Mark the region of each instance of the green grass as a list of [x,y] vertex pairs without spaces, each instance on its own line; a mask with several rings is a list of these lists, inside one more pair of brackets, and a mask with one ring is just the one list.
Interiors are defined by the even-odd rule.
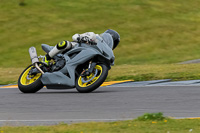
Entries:
[[[65,1],[61,0],[8,0],[0,0],[0,54],[0,67],[26,67],[30,62],[28,51],[29,46],[35,46],[38,50],[38,54],[44,54],[40,48],[40,44],[45,43],[53,45],[63,40],[71,40],[71,36],[76,33],[82,33],[88,31],[93,31],[97,33],[101,33],[110,28],[117,30],[121,36],[121,42],[119,46],[115,51],[117,65],[128,64],[164,64],[175,63],[200,57],[200,27],[199,22],[200,10],[198,7],[200,1],[176,0],[168,0],[164,1],[160,0],[153,0],[149,1],[143,0],[111,0],[107,1],[103,0],[91,0],[69,0]],[[19,6],[19,2],[24,2],[25,6]]]
[[137,119],[133,120],[124,121],[108,122],[93,122],[83,123],[69,124],[61,123],[57,125],[49,126],[24,126],[12,127],[8,125],[6,126],[0,127],[0,132],[3,133],[14,133],[12,132],[19,133],[37,133],[41,132],[48,133],[185,133],[192,132],[196,133],[200,132],[200,120],[198,119],[179,119],[181,120],[167,118],[162,116],[161,113],[152,113],[147,116],[157,115],[157,116],[153,118],[160,118],[158,119],[152,119],[140,120],[139,118],[146,116],[147,114],[145,114]]
[[[0,66],[1,70],[5,70],[5,68],[17,68],[16,73],[23,68],[30,64],[28,49],[30,46],[34,46],[38,49],[38,54],[46,54],[40,49],[40,44],[45,43],[52,45],[54,45],[62,40],[71,40],[71,36],[76,33],[82,33],[88,31],[93,31],[97,33],[101,33],[110,28],[117,30],[121,36],[121,41],[119,46],[115,49],[116,61],[115,60],[116,67],[113,68],[121,71],[121,75],[119,74],[111,73],[108,80],[120,80],[124,79],[147,80],[163,78],[184,79],[194,79],[199,78],[198,71],[199,73],[198,67],[193,65],[183,68],[180,64],[180,67],[171,64],[200,57],[200,29],[199,22],[200,10],[198,7],[198,1],[177,0],[168,0],[164,1],[154,0],[149,1],[141,0],[112,0],[106,1],[92,0],[79,0],[75,1],[71,0],[66,1],[60,0],[17,0],[0,0],[0,56]],[[1,77],[0,82],[3,83],[16,82],[16,78],[15,74],[12,74],[13,77]],[[157,65],[164,71],[160,73],[156,72]],[[180,68],[182,72],[175,72],[173,68]],[[26,3],[22,6],[18,5],[21,3]],[[123,64],[129,64],[128,67]],[[146,70],[143,72],[138,72],[138,71]],[[124,68],[128,70],[123,70]]]
[[0,68],[0,85],[13,84],[17,84],[18,78],[22,72],[24,68]]
[[156,64],[158,65],[153,64],[151,65],[123,65],[115,66],[109,71],[109,75],[107,79],[108,81],[113,80],[126,80],[128,79],[136,81],[156,80],[161,79],[171,79],[175,81],[185,80],[189,80],[200,79],[200,64]]
[[165,117],[164,117],[162,112],[158,112],[160,113],[146,113],[142,116],[140,116],[136,119],[142,121],[152,120],[151,121],[153,120],[154,121],[163,121],[163,120],[167,118]]
[[[30,64],[30,58],[28,52],[29,47],[34,46],[38,49],[38,54],[45,54],[41,49],[41,44],[44,43],[54,45],[60,41],[65,40],[71,40],[71,36],[76,33],[82,33],[88,31],[93,31],[100,34],[109,28],[117,30],[121,36],[121,40],[120,44],[114,51],[116,57],[115,66],[111,71],[107,80],[114,80],[133,79],[137,81],[170,78],[177,80],[199,79],[199,65],[176,65],[176,63],[188,60],[200,58],[200,31],[199,18],[200,14],[199,1],[177,0],[152,0],[148,1],[144,0],[111,0],[107,1],[103,0],[75,0],[25,0],[0,0],[0,72],[7,76],[0,77],[0,84],[12,83],[16,82],[21,71]],[[12,69],[15,73],[5,73],[11,71],[8,69]]]

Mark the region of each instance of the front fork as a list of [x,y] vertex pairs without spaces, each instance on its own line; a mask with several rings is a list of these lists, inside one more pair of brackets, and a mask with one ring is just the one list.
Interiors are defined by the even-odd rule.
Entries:
[[97,63],[95,62],[90,61],[88,69],[89,72],[92,73]]
[[89,76],[94,70],[97,63],[95,62],[90,61],[89,64],[88,69],[87,70],[83,70],[83,72],[81,74],[82,77]]
[[43,70],[40,68],[38,64],[39,60],[37,55],[36,48],[34,47],[30,47],[29,50],[30,57],[33,65],[43,74],[44,74]]

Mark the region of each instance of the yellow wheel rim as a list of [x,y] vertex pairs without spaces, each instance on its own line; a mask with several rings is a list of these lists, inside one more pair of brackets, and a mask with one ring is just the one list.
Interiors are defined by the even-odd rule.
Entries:
[[93,78],[90,82],[83,83],[82,80],[83,77],[81,75],[78,80],[78,85],[81,87],[87,87],[91,85],[97,81],[101,75],[102,74],[102,70],[103,70],[101,66],[100,65],[96,65],[95,68],[96,69],[98,70],[99,74],[95,77],[94,77],[94,73],[91,73],[88,77],[87,75],[87,79],[89,79]]
[[27,79],[28,74],[31,69],[33,66],[32,66],[26,70],[22,75],[20,81],[22,85],[29,85],[35,82],[41,75],[41,73],[39,73],[30,77],[30,79]]

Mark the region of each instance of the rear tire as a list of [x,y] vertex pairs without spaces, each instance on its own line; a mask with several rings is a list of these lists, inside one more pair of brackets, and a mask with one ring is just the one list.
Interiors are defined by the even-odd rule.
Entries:
[[[31,65],[27,67],[21,74],[18,80],[18,87],[21,92],[26,93],[35,93],[40,90],[44,86],[41,81],[42,74],[40,73],[39,73],[33,77],[32,81],[27,79],[26,77],[28,73],[33,66],[34,65]],[[29,81],[31,82],[28,82]]]
[[89,81],[88,84],[90,85],[87,85],[87,83],[83,83],[81,80],[82,77],[80,75],[76,80],[75,85],[78,92],[83,93],[87,93],[91,92],[95,90],[104,82],[107,77],[108,73],[108,67],[106,65],[102,64],[99,64],[94,68],[98,69],[96,68],[100,69],[98,71],[99,75],[96,76],[96,79],[94,79],[90,82],[92,82],[91,85]]

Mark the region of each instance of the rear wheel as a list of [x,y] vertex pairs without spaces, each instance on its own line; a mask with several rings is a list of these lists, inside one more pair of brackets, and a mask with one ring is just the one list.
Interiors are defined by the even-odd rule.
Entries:
[[29,74],[30,70],[35,66],[31,65],[29,66],[23,71],[18,80],[18,87],[21,92],[26,93],[34,93],[38,91],[42,88],[43,88],[43,85],[40,79],[41,79],[42,75],[43,74],[39,73],[32,75]]
[[94,71],[90,75],[85,77],[79,76],[76,81],[76,89],[81,93],[88,93],[93,91],[99,87],[105,80],[107,78],[108,72],[108,67],[106,65],[102,64],[98,64],[97,66],[96,64]]

